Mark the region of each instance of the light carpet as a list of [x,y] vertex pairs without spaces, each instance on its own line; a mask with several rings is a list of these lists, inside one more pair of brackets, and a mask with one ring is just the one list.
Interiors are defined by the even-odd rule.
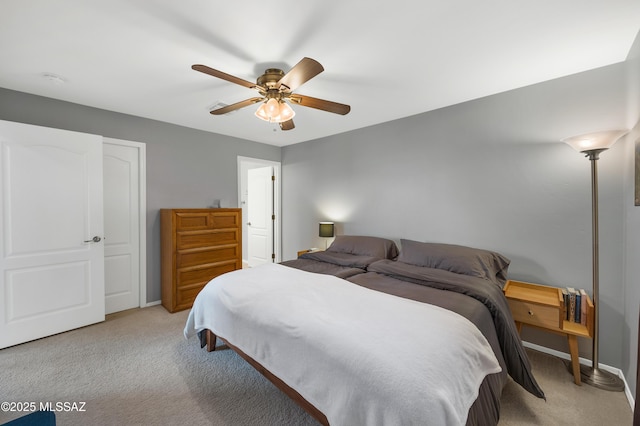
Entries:
[[[247,426],[318,425],[313,419],[230,349],[208,353],[200,347],[196,339],[185,340],[182,334],[188,311],[170,314],[159,305],[110,315],[105,322],[16,346],[0,350],[0,401],[58,405],[63,409],[83,406],[84,411],[56,411],[57,425],[212,425]],[[536,377],[547,395],[546,402],[529,394],[511,380],[504,389],[500,425],[553,425],[560,424],[593,425],[632,425],[632,411],[624,393],[603,391],[586,385],[576,386],[561,359],[528,349]],[[0,411],[0,424],[27,413]]]

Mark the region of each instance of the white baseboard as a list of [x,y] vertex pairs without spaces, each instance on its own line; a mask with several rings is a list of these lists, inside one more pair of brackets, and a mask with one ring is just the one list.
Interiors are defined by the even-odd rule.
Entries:
[[158,301],[150,302],[149,302],[143,305],[140,306],[142,307],[149,307],[159,305],[161,304],[161,300],[156,300]]
[[[634,411],[635,401],[627,382],[621,370],[601,363],[599,363],[599,368],[616,375],[623,381],[625,389],[625,394],[632,410]],[[546,347],[535,344],[529,342],[523,341],[523,346],[567,360],[571,360],[570,354],[551,349]],[[583,365],[592,366],[592,361],[581,357],[579,357],[579,363]]]

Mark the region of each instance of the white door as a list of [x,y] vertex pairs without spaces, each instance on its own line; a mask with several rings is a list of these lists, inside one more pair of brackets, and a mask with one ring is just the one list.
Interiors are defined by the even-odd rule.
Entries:
[[[272,185],[267,185],[269,193],[266,195],[264,190],[262,191],[267,200],[271,200],[272,209],[263,209],[264,216],[263,220],[269,221],[274,214],[276,219],[272,221],[271,236],[271,251],[260,256],[263,260],[266,256],[268,262],[281,262],[281,199],[280,195],[281,173],[281,163],[262,159],[238,156],[237,158],[238,184],[238,195],[239,205],[242,209],[243,224],[242,235],[242,251],[243,265],[249,265],[249,249],[253,252],[260,252],[260,246],[264,247],[270,244],[263,239],[256,238],[256,244],[258,249],[250,249],[252,245],[249,240],[250,229],[247,223],[249,223],[249,211],[248,192],[249,170],[258,169],[270,168],[276,181],[271,181]],[[272,253],[276,254],[274,260],[270,257]],[[252,212],[251,215],[256,214]]]
[[142,160],[144,144],[113,139],[104,138],[103,152],[104,180],[104,222],[105,280],[106,314],[139,307],[141,298],[141,286],[146,285],[141,279],[143,275],[141,241],[144,233],[141,195],[142,186],[140,181],[144,179],[140,171]]
[[273,167],[263,167],[248,170],[247,200],[248,212],[247,230],[248,234],[248,262],[250,267],[257,266],[268,262],[272,262],[272,254],[274,253],[273,240],[273,229],[274,223],[273,216],[274,212],[273,207]]
[[105,313],[104,291],[103,196],[102,137],[80,133],[4,121],[0,121],[0,189],[2,193],[0,211],[0,348],[6,347],[98,322],[103,321]]

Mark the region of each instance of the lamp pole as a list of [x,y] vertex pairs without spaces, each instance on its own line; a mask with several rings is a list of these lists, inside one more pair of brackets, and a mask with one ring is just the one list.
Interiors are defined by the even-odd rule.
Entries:
[[597,162],[600,153],[608,148],[602,149],[595,149],[583,151],[589,159],[591,163],[592,216],[592,285],[594,309],[594,324],[592,346],[592,367],[581,365],[581,377],[584,382],[595,387],[606,390],[615,391],[624,391],[624,383],[619,377],[609,372],[599,369],[599,269],[599,250],[598,185]]

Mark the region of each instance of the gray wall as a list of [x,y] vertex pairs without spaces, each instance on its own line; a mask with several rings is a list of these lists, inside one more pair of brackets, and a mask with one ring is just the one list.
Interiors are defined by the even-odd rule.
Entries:
[[160,245],[159,208],[190,208],[211,206],[214,199],[221,199],[221,207],[238,207],[237,156],[244,156],[276,161],[280,161],[280,148],[178,126],[170,124],[8,90],[0,88],[0,119],[101,135],[108,137],[146,143],[147,167],[147,302],[160,300]]
[[[591,194],[589,161],[560,140],[566,137],[593,131],[626,127],[626,63],[603,68],[355,131],[283,148],[283,240],[284,258],[293,258],[297,250],[325,244],[317,238],[317,221],[335,220],[339,233],[368,235],[460,244],[495,250],[511,258],[510,278],[552,285],[591,289]],[[622,367],[622,349],[624,340],[623,207],[623,170],[624,144],[603,153],[599,162],[600,179],[601,261],[601,363]],[[568,351],[566,339],[525,329],[523,339]],[[580,354],[590,357],[590,341],[582,341]]]
[[627,119],[628,127],[633,129],[626,139],[624,168],[625,180],[623,204],[624,211],[625,237],[624,245],[625,315],[623,358],[622,367],[628,382],[637,399],[636,379],[637,369],[638,337],[638,329],[640,298],[640,286],[638,281],[640,276],[640,222],[640,207],[634,204],[636,180],[635,171],[636,163],[640,168],[640,32],[628,56],[628,112]]

